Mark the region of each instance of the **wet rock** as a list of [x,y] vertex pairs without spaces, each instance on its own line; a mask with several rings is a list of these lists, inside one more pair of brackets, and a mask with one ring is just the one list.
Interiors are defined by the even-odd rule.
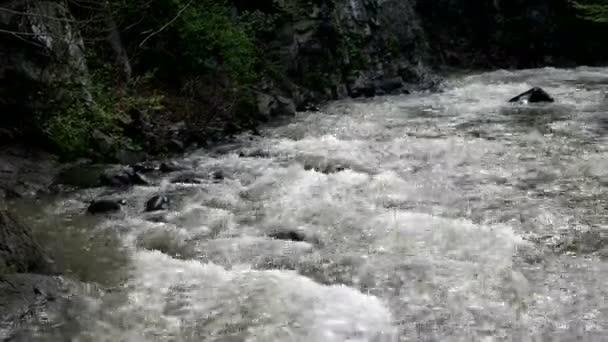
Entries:
[[145,174],[146,173],[151,173],[160,169],[156,163],[152,162],[141,162],[130,166],[137,173]]
[[302,232],[294,230],[287,230],[285,231],[280,231],[269,234],[269,237],[280,240],[286,240],[300,242],[306,241],[306,235]]
[[88,304],[79,294],[83,292],[85,288],[95,291],[100,291],[92,286],[83,284],[57,277],[34,274],[4,274],[0,283],[0,335],[3,341],[21,342],[40,341],[42,335],[46,341],[61,341],[72,340],[77,331],[81,331],[83,323],[80,319],[87,310]]
[[258,111],[261,116],[268,119],[270,118],[282,116],[293,116],[296,112],[296,106],[293,100],[286,97],[281,96],[277,95],[271,95],[263,93],[258,93],[257,98]]
[[11,214],[5,211],[0,210],[0,275],[13,272],[22,273],[34,272],[44,274],[52,274],[56,272],[54,263],[46,254],[40,246],[35,240],[30,229],[19,221]]
[[178,184],[201,184],[202,182],[202,177],[200,177],[200,175],[193,173],[184,173],[174,177],[171,181],[171,183]]
[[215,181],[219,181],[224,180],[225,176],[223,172],[224,171],[218,170],[211,172],[211,179]]
[[101,181],[100,180],[107,166],[98,164],[91,164],[87,161],[81,161],[66,167],[58,173],[54,180],[54,185],[61,185],[83,189],[97,187],[101,185]]
[[134,185],[149,185],[150,183],[146,178],[134,170],[130,167],[120,166],[107,170],[101,175],[100,179],[100,183],[105,186],[122,187]]
[[95,152],[99,153],[105,156],[109,155],[114,149],[116,145],[116,141],[111,137],[103,132],[99,130],[94,130],[91,134],[91,141],[92,145],[95,149]]
[[91,203],[87,209],[87,212],[91,214],[101,214],[115,212],[122,210],[122,206],[126,204],[126,200],[96,200]]
[[350,96],[354,98],[363,97],[374,97],[376,94],[376,88],[374,84],[372,83],[367,83],[363,84],[357,84],[351,87],[349,92]]
[[272,155],[269,152],[261,148],[256,148],[258,149],[249,149],[239,152],[239,157],[252,158],[268,158]]
[[168,197],[161,195],[156,195],[147,201],[145,207],[145,211],[148,212],[159,211],[168,209],[169,207],[170,202]]
[[179,153],[184,151],[186,146],[184,142],[181,140],[177,138],[173,138],[169,140],[169,144],[168,144],[170,151],[176,152]]
[[59,164],[56,157],[46,152],[24,146],[15,145],[5,147],[0,150],[0,198],[17,198],[33,196],[49,192],[49,188],[60,169]]
[[541,88],[535,87],[509,100],[509,102],[513,103],[517,102],[522,103],[535,103],[550,102],[554,102],[554,99],[546,92]]
[[382,80],[377,82],[376,86],[382,93],[387,94],[396,94],[404,92],[404,83],[402,77],[391,78]]
[[327,174],[327,175],[336,173],[341,172],[347,169],[348,168],[344,166],[339,164],[325,164],[325,165],[321,163],[316,164],[316,163],[311,164],[309,163],[305,163],[304,165],[304,169],[308,171],[313,170],[320,173]]
[[569,236],[562,237],[554,247],[558,252],[567,253],[578,255],[591,254],[600,252],[600,254],[605,253],[606,246],[608,246],[608,230],[604,229],[596,229],[598,230],[593,230],[581,232],[575,232]]
[[115,154],[115,158],[118,163],[127,165],[132,164],[139,163],[146,159],[149,156],[145,152],[124,148],[118,150]]
[[160,165],[159,169],[161,172],[166,173],[174,172],[178,171],[182,171],[186,169],[185,167],[178,164],[174,162],[164,162]]

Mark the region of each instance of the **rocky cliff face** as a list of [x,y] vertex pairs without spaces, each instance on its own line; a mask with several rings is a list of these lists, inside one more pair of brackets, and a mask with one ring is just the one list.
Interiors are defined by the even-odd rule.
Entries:
[[416,10],[422,23],[429,42],[433,48],[433,59],[431,63],[436,66],[452,66],[470,68],[493,68],[500,67],[521,68],[543,66],[569,66],[583,64],[598,64],[605,63],[608,57],[608,50],[600,37],[608,32],[607,25],[592,23],[579,19],[571,1],[564,0],[418,0]]
[[[20,130],[30,130],[32,124],[31,117],[36,105],[46,101],[59,101],[76,96],[90,102],[91,96],[88,91],[89,79],[85,56],[84,44],[78,30],[74,25],[75,20],[69,11],[66,1],[30,1],[14,0],[3,2],[0,12],[0,47],[0,112],[0,128],[5,127]],[[10,133],[5,129],[4,133],[0,132],[0,145],[5,140],[10,139]]]
[[[322,0],[318,1],[282,0],[262,10],[278,15],[276,35],[272,37],[270,47],[279,53],[281,63],[287,68],[287,80],[292,86],[292,94],[298,103],[304,103],[310,100],[324,100],[352,96],[364,96],[400,92],[416,85],[430,85],[432,78],[424,62],[430,50],[411,1],[395,0]],[[241,6],[252,10],[251,5]]]

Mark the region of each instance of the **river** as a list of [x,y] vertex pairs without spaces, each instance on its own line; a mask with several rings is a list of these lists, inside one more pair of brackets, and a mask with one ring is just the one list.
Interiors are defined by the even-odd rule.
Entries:
[[[152,176],[155,186],[140,186],[113,195],[128,200],[124,213],[97,220],[83,215],[89,200],[108,193],[108,189],[90,189],[62,195],[36,209],[37,231],[74,278],[99,284],[104,291],[87,291],[87,304],[66,315],[73,324],[38,330],[28,338],[33,341],[67,340],[76,341],[352,341],[605,341],[608,337],[608,103],[608,69],[583,67],[575,69],[542,69],[494,72],[448,78],[439,92],[333,102],[317,112],[299,112],[295,118],[262,128],[260,135],[241,135],[230,143],[175,159],[201,179],[200,184],[175,184],[168,181],[180,173]],[[551,104],[508,104],[508,99],[534,86],[541,86],[557,100]],[[158,192],[171,198],[170,211],[142,214],[145,201]]]

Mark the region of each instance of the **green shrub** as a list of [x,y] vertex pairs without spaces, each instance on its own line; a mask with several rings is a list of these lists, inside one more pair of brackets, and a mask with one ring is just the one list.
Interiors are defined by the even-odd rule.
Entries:
[[580,16],[585,19],[597,22],[601,22],[605,23],[608,22],[608,0],[581,0],[579,1],[570,1],[576,9],[580,11]]

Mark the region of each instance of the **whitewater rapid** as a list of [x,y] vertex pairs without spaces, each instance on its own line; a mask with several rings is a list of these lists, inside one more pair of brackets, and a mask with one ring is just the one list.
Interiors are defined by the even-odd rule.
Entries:
[[[127,198],[126,213],[98,220],[80,219],[89,199],[107,193],[107,189],[82,190],[62,197],[43,206],[45,215],[65,218],[52,229],[65,246],[90,241],[88,252],[75,248],[70,257],[87,259],[73,267],[73,277],[104,284],[105,292],[91,296],[86,315],[80,312],[77,327],[65,332],[74,341],[325,341],[378,342],[411,341],[602,341],[608,339],[608,147],[606,136],[608,129],[608,69],[596,68],[501,71],[447,79],[439,92],[332,102],[318,112],[301,112],[291,120],[263,128],[258,136],[243,134],[231,142],[209,150],[199,150],[174,160],[189,170],[150,176],[154,184],[111,195]],[[541,86],[557,100],[551,104],[516,105],[507,103],[508,99],[534,86]],[[172,200],[171,210],[155,214],[142,214],[145,201],[160,191]],[[200,178],[200,184],[176,184],[169,182],[182,172]],[[298,241],[274,238],[281,232],[298,232]],[[47,340],[51,333],[44,329],[37,338]],[[220,171],[224,179],[209,176]]]

